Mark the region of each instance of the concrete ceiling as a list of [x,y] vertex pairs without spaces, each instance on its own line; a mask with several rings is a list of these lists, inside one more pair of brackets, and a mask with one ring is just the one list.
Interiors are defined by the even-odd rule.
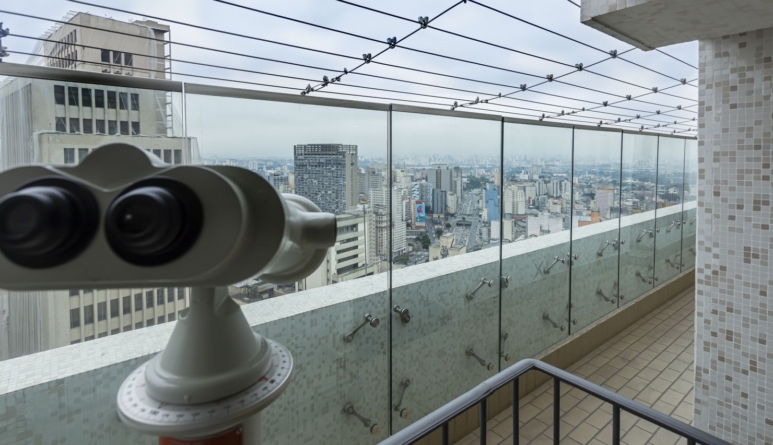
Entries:
[[581,21],[585,24],[644,50],[690,41],[706,39],[773,27],[773,0],[582,0]]

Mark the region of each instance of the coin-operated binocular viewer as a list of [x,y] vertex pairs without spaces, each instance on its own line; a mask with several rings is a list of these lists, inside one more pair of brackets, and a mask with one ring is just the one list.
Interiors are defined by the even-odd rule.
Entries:
[[287,388],[294,359],[286,348],[253,332],[238,305],[227,294],[226,285],[257,276],[270,283],[292,283],[312,273],[322,262],[337,233],[334,215],[321,212],[311,201],[296,195],[280,194],[263,177],[242,168],[222,166],[170,166],[136,146],[116,142],[98,148],[76,167],[33,166],[13,168],[0,174],[0,287],[13,290],[32,290],[191,287],[190,307],[181,315],[164,350],[134,371],[123,383],[117,396],[118,416],[127,427],[160,437],[160,444],[261,444],[260,413]]

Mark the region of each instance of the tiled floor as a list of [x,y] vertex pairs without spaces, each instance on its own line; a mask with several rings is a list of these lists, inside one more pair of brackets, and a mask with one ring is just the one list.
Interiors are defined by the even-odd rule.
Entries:
[[[693,350],[694,328],[694,289],[690,289],[630,327],[568,369],[575,374],[686,423],[691,423],[693,415],[694,354]],[[572,445],[581,444],[599,445],[612,443],[612,406],[562,383],[560,443]],[[550,381],[520,400],[520,444],[553,444],[553,385]],[[649,423],[623,412],[621,416],[622,443],[630,445],[648,444],[669,445],[686,441]],[[512,444],[512,408],[509,408],[488,422],[487,445]],[[468,445],[480,443],[477,431],[456,444]]]

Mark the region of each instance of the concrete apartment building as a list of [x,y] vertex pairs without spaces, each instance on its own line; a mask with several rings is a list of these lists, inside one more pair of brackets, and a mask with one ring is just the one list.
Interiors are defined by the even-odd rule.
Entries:
[[302,144],[294,146],[295,193],[305,197],[309,199],[319,206],[322,211],[336,214],[343,213],[355,208],[358,203],[359,181],[359,175],[357,145],[329,144]]
[[[129,88],[16,78],[6,80],[0,87],[0,159],[3,169],[32,163],[49,164],[76,164],[101,145],[112,142],[128,142],[144,148],[169,164],[184,164],[190,161],[190,142],[175,134],[175,116],[170,93]],[[6,328],[0,331],[0,359],[6,359],[175,320],[187,305],[187,290],[182,288],[107,290],[77,289],[40,292],[12,292],[2,295]],[[57,68],[99,72],[125,76],[167,78],[163,38],[169,33],[169,26],[151,22],[128,23],[83,13],[65,17],[67,22],[47,33],[37,51],[43,64]]]

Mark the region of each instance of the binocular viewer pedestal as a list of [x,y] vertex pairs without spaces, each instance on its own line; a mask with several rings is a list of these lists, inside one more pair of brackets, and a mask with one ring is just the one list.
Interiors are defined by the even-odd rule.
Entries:
[[192,288],[190,306],[177,322],[166,349],[134,371],[122,384],[117,399],[119,417],[126,426],[144,433],[161,436],[161,443],[172,438],[183,445],[188,440],[196,440],[201,444],[227,435],[244,444],[256,445],[261,443],[260,412],[276,399],[286,389],[293,367],[293,358],[286,348],[253,332],[238,305],[228,296],[226,288]]

